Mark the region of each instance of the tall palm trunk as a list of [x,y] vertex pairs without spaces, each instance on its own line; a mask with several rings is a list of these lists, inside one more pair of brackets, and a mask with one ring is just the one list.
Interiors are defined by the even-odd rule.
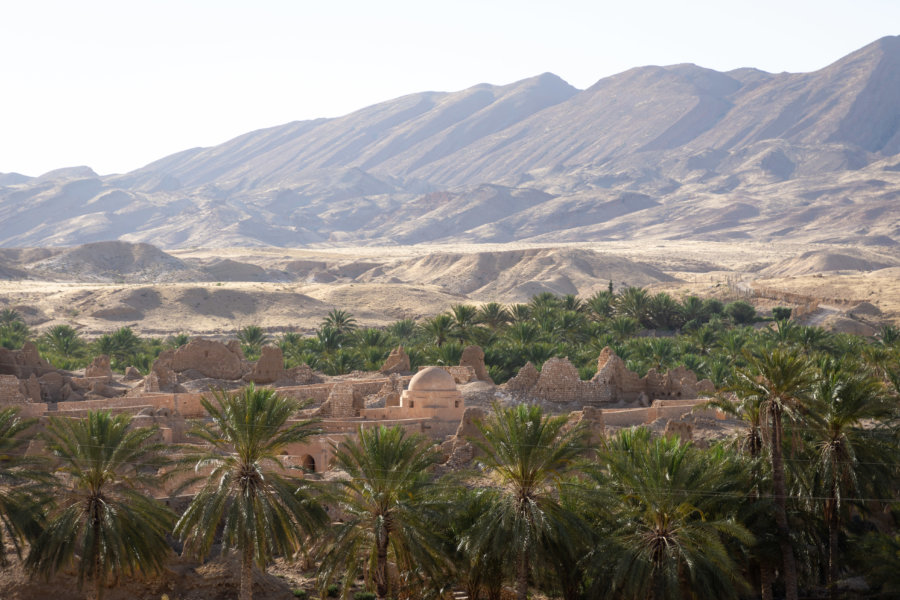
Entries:
[[773,589],[773,585],[775,577],[774,571],[771,563],[767,560],[761,561],[759,569],[760,573],[761,595],[761,600],[774,600]]
[[516,583],[516,594],[517,600],[527,600],[528,584],[528,569],[529,571],[527,548],[523,548],[518,560]]
[[833,481],[831,487],[829,500],[826,503],[826,513],[828,513],[829,543],[828,587],[829,591],[829,596],[832,600],[836,598],[836,587],[838,576],[838,567],[837,556],[839,540],[839,534],[840,524],[837,503],[837,483]]
[[783,437],[782,416],[779,409],[775,408],[772,412],[772,435],[770,439],[773,476],[773,486],[775,506],[775,518],[779,533],[779,542],[782,556],[784,575],[786,600],[798,600],[798,578],[796,564],[790,538],[790,530],[787,518],[786,501],[787,496],[783,458]]
[[[750,430],[748,447],[753,466],[750,473],[753,486],[750,492],[750,502],[756,502],[759,498],[761,486],[761,476],[759,470],[758,461],[762,453],[763,438],[757,426],[751,426]],[[758,572],[761,597],[762,600],[773,600],[772,586],[774,582],[774,572],[770,563],[764,560],[752,560],[753,568]]]
[[375,577],[376,585],[376,594],[379,600],[384,600],[387,596],[389,590],[387,568],[388,539],[388,535],[386,532],[378,537],[377,542],[377,560]]
[[253,558],[252,553],[249,547],[245,549],[242,555],[241,572],[240,591],[239,600],[252,600],[252,574]]
[[101,526],[99,504],[96,500],[90,503],[92,518],[93,537],[94,535],[93,546],[94,561],[93,568],[93,576],[95,583],[95,600],[102,600],[106,583],[101,560]]

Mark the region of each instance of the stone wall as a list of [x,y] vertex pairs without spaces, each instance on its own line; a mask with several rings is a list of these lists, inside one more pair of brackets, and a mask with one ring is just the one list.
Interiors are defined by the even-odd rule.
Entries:
[[515,395],[558,404],[603,405],[613,403],[641,403],[645,405],[657,398],[693,398],[714,393],[714,386],[708,380],[698,381],[694,373],[682,366],[660,374],[653,368],[643,378],[626,368],[624,362],[608,346],[599,355],[597,372],[590,381],[582,381],[576,368],[567,359],[551,358],[544,363],[542,370],[538,372],[531,363],[526,363],[518,374],[501,387]]
[[19,379],[14,375],[10,374],[0,375],[0,405],[18,404],[22,404],[28,401],[27,397],[20,389]]

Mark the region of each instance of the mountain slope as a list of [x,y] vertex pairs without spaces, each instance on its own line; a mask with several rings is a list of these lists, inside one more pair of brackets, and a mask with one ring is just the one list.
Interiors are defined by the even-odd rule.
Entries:
[[297,122],[248,133],[216,147],[190,149],[161,159],[128,174],[100,177],[85,167],[58,170],[38,178],[0,174],[0,246],[68,245],[117,239],[150,243],[166,248],[243,245],[297,246],[322,243],[547,242],[670,237],[780,239],[891,246],[900,240],[900,66],[900,36],[877,41],[816,72],[771,74],[748,68],[722,73],[689,64],[640,67],[606,78],[581,92],[550,73],[502,86],[482,84],[457,92],[424,92],[377,104],[339,118]]

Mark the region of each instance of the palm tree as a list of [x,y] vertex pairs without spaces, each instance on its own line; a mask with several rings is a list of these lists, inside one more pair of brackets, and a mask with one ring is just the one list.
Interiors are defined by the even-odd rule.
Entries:
[[621,431],[608,441],[598,460],[587,472],[596,485],[594,503],[608,533],[607,545],[597,555],[600,576],[594,578],[595,584],[609,587],[604,597],[663,599],[684,597],[707,598],[739,598],[748,587],[726,545],[732,539],[745,544],[752,543],[752,535],[734,519],[735,503],[732,498],[741,496],[744,480],[741,464],[720,448],[702,451],[675,438],[652,438],[648,428]]
[[86,581],[94,582],[96,599],[101,599],[107,584],[125,575],[158,573],[171,553],[166,537],[175,516],[164,505],[148,496],[145,490],[157,489],[160,481],[158,470],[167,464],[166,445],[153,441],[158,432],[155,427],[132,428],[130,415],[90,411],[83,419],[51,417],[42,436],[51,454],[57,461],[56,473],[62,477],[51,479],[56,506],[48,514],[46,527],[32,544],[25,565],[30,571],[49,577],[61,569],[76,563],[79,588]]
[[330,311],[322,323],[323,327],[328,326],[333,328],[341,335],[345,335],[353,332],[357,327],[357,321],[349,312],[335,308]]
[[488,497],[487,508],[463,540],[462,545],[468,552],[493,556],[504,551],[514,553],[516,568],[516,595],[519,600],[526,600],[531,566],[542,550],[578,537],[584,530],[583,523],[570,511],[563,509],[559,502],[559,487],[563,480],[574,468],[574,462],[582,449],[583,431],[580,427],[566,429],[567,417],[545,417],[538,405],[519,405],[509,409],[494,405],[494,416],[486,422],[477,424],[483,439],[473,440],[483,452],[482,460],[495,484],[482,492]]
[[8,564],[5,548],[6,542],[10,542],[17,554],[21,556],[22,544],[27,538],[32,538],[39,532],[43,514],[43,502],[47,498],[42,496],[39,484],[45,480],[45,471],[37,469],[36,460],[24,457],[24,451],[30,440],[25,434],[35,421],[23,419],[18,416],[18,409],[14,407],[7,407],[0,410],[0,567]]
[[531,317],[532,310],[530,305],[520,303],[509,306],[509,311],[512,323],[518,323],[528,321]]
[[661,329],[673,330],[679,327],[685,322],[681,305],[668,294],[663,291],[651,297],[649,302],[648,311],[648,317],[653,327]]
[[343,573],[345,598],[356,576],[361,559],[370,566],[365,575],[369,584],[374,584],[378,599],[385,599],[391,587],[387,566],[391,558],[401,573],[412,576],[419,572],[438,574],[444,566],[440,554],[440,541],[435,534],[436,528],[429,520],[442,505],[435,502],[428,472],[437,459],[431,442],[420,435],[409,435],[399,426],[388,428],[380,425],[369,429],[360,428],[355,439],[344,440],[335,452],[335,466],[346,473],[348,477],[339,481],[339,506],[344,518],[337,527],[331,547],[320,565],[321,584],[325,585],[339,573]]
[[747,356],[751,368],[737,370],[733,384],[730,388],[739,397],[759,404],[764,435],[768,442],[772,472],[775,520],[779,533],[787,600],[798,600],[798,577],[796,563],[791,543],[786,504],[787,495],[783,454],[784,438],[784,420],[794,423],[803,419],[814,381],[814,376],[804,356],[795,350],[778,349],[756,356]]
[[78,352],[84,345],[83,341],[76,330],[72,327],[64,324],[60,324],[49,329],[44,335],[44,341],[51,350],[64,357],[69,358]]
[[462,304],[458,304],[450,306],[450,311],[453,322],[454,335],[459,339],[463,341],[469,339],[469,332],[477,324],[478,309],[472,305]]
[[453,320],[451,316],[447,314],[440,314],[425,322],[422,326],[422,330],[427,336],[430,342],[440,346],[448,340],[453,330]]
[[892,480],[892,468],[896,466],[897,451],[892,442],[879,435],[880,429],[863,428],[863,422],[883,419],[891,414],[891,407],[885,396],[882,382],[865,374],[843,372],[833,363],[816,385],[812,408],[819,418],[820,426],[814,429],[816,454],[815,471],[820,491],[816,496],[824,497],[823,507],[828,529],[828,581],[831,598],[835,597],[838,574],[838,541],[842,522],[847,518],[848,508],[845,497],[863,497],[867,482],[888,482]]
[[493,330],[499,329],[509,323],[511,316],[506,308],[502,305],[496,302],[491,302],[481,306],[478,311],[477,321],[487,326]]
[[270,341],[270,337],[262,327],[255,325],[248,325],[238,330],[237,337],[240,342],[243,346],[246,353],[252,355],[256,355],[260,353],[262,346]]
[[649,325],[650,296],[645,289],[637,287],[631,286],[624,289],[619,295],[616,300],[615,311],[617,315],[622,316],[630,317],[634,319],[643,326]]
[[18,322],[24,323],[24,320],[19,312],[14,309],[9,308],[0,309],[0,327],[6,327]]
[[602,290],[597,292],[588,299],[587,303],[592,313],[594,319],[600,320],[604,320],[612,315],[613,307],[615,296],[610,290]]
[[96,340],[97,350],[101,353],[107,355],[121,366],[130,362],[140,350],[141,344],[141,340],[133,331],[130,327],[122,327],[110,334],[105,334]]
[[290,560],[306,536],[314,532],[324,523],[325,513],[302,481],[285,475],[285,467],[280,459],[287,445],[305,441],[318,432],[312,421],[304,420],[287,423],[299,406],[292,400],[280,397],[272,390],[250,385],[234,393],[214,392],[212,401],[205,398],[200,401],[210,417],[209,421],[199,423],[188,433],[205,444],[205,449],[186,456],[181,463],[194,466],[204,484],[176,524],[174,533],[185,541],[184,549],[187,553],[202,557],[209,553],[218,527],[222,526],[221,542],[224,549],[238,551],[241,561],[240,600],[252,600],[252,568],[254,561],[261,570],[277,553]]

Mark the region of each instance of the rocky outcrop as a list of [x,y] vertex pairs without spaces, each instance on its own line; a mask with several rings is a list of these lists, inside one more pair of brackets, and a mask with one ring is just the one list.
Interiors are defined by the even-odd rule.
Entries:
[[464,349],[460,359],[459,366],[464,367],[471,367],[474,371],[476,380],[494,383],[487,371],[484,360],[485,356],[484,352],[480,346],[469,346]]
[[408,356],[401,345],[392,351],[384,362],[380,370],[382,374],[401,373],[407,373],[411,371],[411,364]]

